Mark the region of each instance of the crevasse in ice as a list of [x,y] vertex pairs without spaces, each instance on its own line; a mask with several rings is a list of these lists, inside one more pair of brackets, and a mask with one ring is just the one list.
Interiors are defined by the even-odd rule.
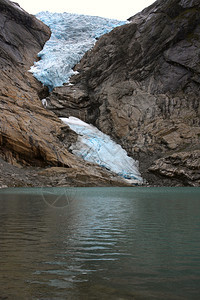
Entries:
[[74,74],[73,68],[81,59],[87,50],[91,49],[95,43],[96,39],[102,35],[110,31],[115,27],[126,23],[126,21],[115,20],[99,17],[66,13],[61,13],[41,12],[35,16],[49,26],[52,32],[51,38],[47,42],[42,50],[37,56],[41,59],[31,67],[31,71],[36,78],[46,86],[48,86],[50,91],[57,86],[61,86],[69,80],[70,76]]
[[109,136],[103,133],[95,127],[84,122],[77,118],[73,117],[67,118],[61,118],[62,121],[70,126],[70,128],[78,134],[78,138],[76,143],[71,146],[72,153],[82,158],[87,161],[91,162],[96,163],[101,166],[106,168],[111,171],[128,180],[133,183],[142,184],[143,180],[138,170],[138,164],[135,160],[128,156],[126,151],[119,145],[114,142]]

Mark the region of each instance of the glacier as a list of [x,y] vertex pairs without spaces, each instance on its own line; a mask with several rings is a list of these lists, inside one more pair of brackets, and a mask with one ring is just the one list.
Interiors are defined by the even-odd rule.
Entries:
[[37,18],[50,27],[52,33],[50,38],[46,43],[42,51],[37,56],[41,59],[33,64],[30,70],[36,78],[52,91],[54,87],[61,86],[65,83],[69,82],[69,78],[75,73],[72,68],[77,64],[88,50],[92,48],[98,38],[102,35],[110,31],[116,27],[127,23],[127,21],[122,21],[104,18],[100,17],[65,13],[39,12],[36,16]]
[[[50,38],[45,45],[43,49],[37,56],[41,59],[33,64],[30,70],[36,78],[46,86],[48,86],[50,93],[54,87],[61,86],[65,83],[69,83],[70,78],[74,73],[73,68],[82,58],[86,51],[92,48],[98,38],[102,35],[109,32],[116,27],[127,23],[127,21],[112,20],[106,18],[66,13],[61,13],[41,12],[35,16],[50,27],[52,33]],[[95,127],[84,122],[77,118],[73,117],[65,118],[60,119],[79,135],[77,141],[70,147],[73,154],[78,156],[89,162],[95,163],[115,173],[130,183],[135,184],[142,184],[143,180],[138,169],[138,162],[128,156],[126,151],[119,145],[114,142],[109,136],[103,133]],[[42,99],[43,106],[47,108],[47,99]]]
[[78,156],[89,162],[95,163],[113,172],[122,177],[130,183],[135,184],[142,184],[143,180],[138,170],[138,162],[128,156],[126,151],[119,145],[114,142],[110,137],[102,132],[92,125],[88,124],[77,118],[73,117],[67,118],[59,118],[74,131],[78,134],[78,138],[76,143],[72,144],[70,148],[73,154]]

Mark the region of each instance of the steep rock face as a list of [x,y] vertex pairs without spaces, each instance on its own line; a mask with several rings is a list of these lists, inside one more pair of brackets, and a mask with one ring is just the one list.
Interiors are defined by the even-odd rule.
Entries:
[[[94,124],[104,132],[110,135],[126,149],[129,154],[140,161],[140,169],[144,177],[152,184],[176,185],[181,184],[195,186],[199,185],[200,154],[199,150],[200,146],[200,109],[199,105],[200,83],[200,6],[199,1],[191,0],[171,0],[163,1],[159,0],[140,13],[130,18],[130,23],[115,29],[108,34],[101,37],[92,50],[87,53],[74,69],[80,73],[71,78],[72,86],[67,85],[55,89],[49,99],[49,107],[59,115],[67,117],[72,114]],[[165,166],[174,160],[174,154],[177,158],[176,165],[179,171],[172,168],[170,172],[163,172]],[[195,150],[195,167],[190,167],[193,155]],[[194,169],[195,175],[190,172],[190,168]]]
[[60,162],[64,159],[61,152],[59,158],[56,152],[56,138],[61,132],[61,124],[54,114],[44,111],[37,93],[42,89],[40,85],[32,76],[28,71],[44,44],[50,36],[50,30],[41,22],[27,13],[16,4],[6,0],[0,0],[0,25],[1,29],[0,40],[0,65],[1,69],[0,78],[0,117],[1,133],[0,137],[1,153],[4,159],[10,162],[21,162],[41,164],[46,162],[50,162],[54,164]]
[[[0,187],[4,185],[8,186],[29,185],[59,184],[59,173],[61,172],[57,171],[57,175],[52,175],[52,181],[48,183],[51,169],[42,176],[38,167],[55,166],[68,168],[62,182],[63,185],[99,185],[118,185],[117,181],[122,182],[111,174],[91,164],[86,164],[67,151],[67,149],[71,142],[76,140],[76,134],[72,132],[68,126],[64,125],[54,113],[43,108],[39,96],[42,97],[45,92],[41,85],[32,75],[28,70],[37,58],[37,54],[42,48],[44,44],[50,37],[50,31],[48,27],[34,17],[23,10],[19,5],[7,0],[0,0],[0,156],[1,160],[0,169]],[[37,169],[26,169],[25,173],[19,167],[22,165],[37,167]],[[5,163],[12,163],[15,167]]]

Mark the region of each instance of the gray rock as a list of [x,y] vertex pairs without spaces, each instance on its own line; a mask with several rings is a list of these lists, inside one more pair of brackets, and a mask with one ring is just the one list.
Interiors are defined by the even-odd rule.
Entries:
[[[164,184],[163,178],[150,167],[158,160],[183,151],[189,153],[200,148],[199,136],[200,112],[199,100],[200,86],[200,5],[199,1],[158,0],[140,13],[130,18],[130,23],[117,28],[100,38],[92,50],[87,53],[74,69],[80,73],[71,78],[72,87],[66,85],[61,88],[56,88],[50,96],[49,100],[51,107],[58,115],[68,116],[72,114],[80,117],[85,121],[92,123],[104,132],[110,135],[127,150],[129,154],[140,161],[140,170],[145,178],[152,184]],[[166,178],[168,185],[182,184],[186,185],[199,184],[195,176],[180,176],[176,177],[170,176],[168,172],[162,173],[162,177]],[[188,165],[184,168],[187,172]]]
[[156,160],[153,165],[148,170],[156,173],[161,176],[176,179],[179,181],[181,180],[185,185],[196,186],[200,186],[200,150],[195,150],[197,151],[187,152],[183,152],[175,153],[167,157]]

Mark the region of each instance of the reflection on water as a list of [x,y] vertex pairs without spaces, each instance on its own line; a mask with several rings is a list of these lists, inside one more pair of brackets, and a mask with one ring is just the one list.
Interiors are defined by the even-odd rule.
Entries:
[[0,299],[38,299],[42,300],[59,299],[146,299],[158,300],[199,299],[200,289],[200,188],[81,188],[73,189],[57,188],[59,189],[11,189],[0,192]]

